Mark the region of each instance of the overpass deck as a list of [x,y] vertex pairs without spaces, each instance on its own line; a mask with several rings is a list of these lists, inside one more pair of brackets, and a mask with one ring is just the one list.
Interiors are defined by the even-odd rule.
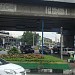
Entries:
[[61,0],[63,1],[59,0],[60,1],[56,0],[55,1],[53,0],[1,0],[0,3],[14,3],[21,4],[25,4],[34,5],[32,4],[37,5],[49,6],[60,7],[67,7],[71,8],[75,7],[74,0],[73,2],[71,1],[65,1]]

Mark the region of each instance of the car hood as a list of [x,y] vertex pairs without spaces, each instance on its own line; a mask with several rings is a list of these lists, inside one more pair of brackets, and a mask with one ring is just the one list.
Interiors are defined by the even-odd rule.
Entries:
[[1,68],[5,70],[6,69],[18,70],[19,69],[23,71],[24,69],[24,68],[16,64],[8,63],[9,64],[1,65],[0,68]]

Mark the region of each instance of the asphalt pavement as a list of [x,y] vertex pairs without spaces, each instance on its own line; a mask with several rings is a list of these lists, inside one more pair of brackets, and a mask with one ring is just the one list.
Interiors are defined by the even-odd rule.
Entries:
[[61,74],[38,74],[34,73],[36,74],[25,74],[28,75],[63,75]]
[[0,51],[0,54],[7,54],[7,51]]

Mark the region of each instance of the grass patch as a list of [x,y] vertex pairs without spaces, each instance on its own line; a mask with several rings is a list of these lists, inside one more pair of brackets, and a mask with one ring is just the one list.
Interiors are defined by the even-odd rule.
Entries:
[[47,55],[45,55],[44,58],[44,60],[46,60],[54,62],[64,62],[64,60],[62,60],[59,58],[53,56]]
[[25,54],[21,55],[23,54],[19,54],[17,55],[1,55],[0,57],[8,61],[12,61],[16,62],[14,61],[19,62],[26,62],[33,63],[31,62],[36,63],[64,63],[64,60],[62,60],[56,57],[48,55],[43,55],[43,56],[39,54],[38,55],[36,54]]

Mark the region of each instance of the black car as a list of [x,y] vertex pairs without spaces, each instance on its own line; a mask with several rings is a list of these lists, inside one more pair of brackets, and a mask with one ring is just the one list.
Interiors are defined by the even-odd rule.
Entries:
[[24,54],[30,53],[34,53],[34,51],[32,47],[30,46],[32,45],[25,45],[23,46],[24,45],[20,46],[21,53],[26,53]]
[[[46,46],[43,46],[43,54],[51,54],[51,50]],[[39,50],[39,53],[42,54],[42,45]]]
[[53,53],[56,54],[60,54],[61,52],[61,47],[59,46],[54,46],[53,49]]

